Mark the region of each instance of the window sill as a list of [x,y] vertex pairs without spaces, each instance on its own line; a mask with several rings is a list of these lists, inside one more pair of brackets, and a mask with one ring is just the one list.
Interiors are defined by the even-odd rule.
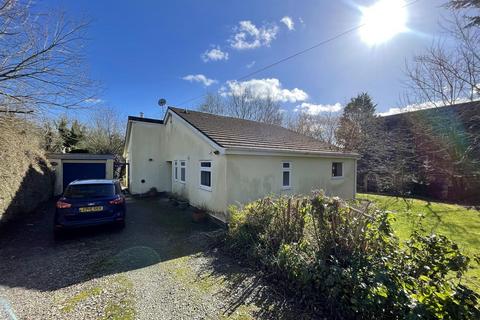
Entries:
[[199,188],[203,190],[211,192],[212,190],[212,188],[210,187],[200,185]]
[[292,186],[282,186],[282,190],[289,190],[293,189]]
[[334,180],[340,180],[344,179],[344,176],[332,176],[331,179]]

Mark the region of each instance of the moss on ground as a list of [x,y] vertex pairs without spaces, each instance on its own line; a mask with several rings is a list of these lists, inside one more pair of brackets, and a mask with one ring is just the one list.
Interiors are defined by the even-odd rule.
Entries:
[[63,306],[61,307],[62,312],[68,313],[74,310],[77,305],[82,302],[92,297],[100,295],[102,293],[102,289],[99,287],[93,287],[88,289],[81,291],[65,301]]
[[[60,310],[64,313],[72,313],[76,308],[81,309],[83,304],[90,300],[98,299],[100,301],[108,301],[100,307],[103,308],[103,315],[98,320],[133,320],[135,317],[135,303],[133,293],[133,284],[125,275],[119,275],[98,286],[91,287],[77,293],[71,297],[62,301]],[[74,317],[75,313],[70,316]]]
[[135,318],[135,314],[134,299],[132,291],[133,287],[133,283],[124,275],[121,275],[116,277],[111,281],[111,285],[115,288],[115,294],[122,297],[119,301],[109,302],[106,306],[104,310],[104,316],[99,319],[104,320],[132,320]]
[[179,281],[186,287],[190,289],[196,290],[203,294],[208,293],[213,293],[218,291],[222,289],[221,283],[224,281],[223,277],[216,277],[212,275],[198,275],[191,267],[188,263],[192,260],[192,256],[186,256],[171,260],[165,263],[165,265],[178,281]]
[[228,315],[223,315],[219,318],[222,320],[252,320],[256,318],[252,316],[252,311],[256,310],[258,309],[254,306],[250,305],[240,305],[232,314]]
[[[200,274],[191,267],[190,261],[196,257],[190,256],[185,256],[180,258],[175,259],[165,262],[165,266],[179,283],[189,290],[196,293],[201,300],[203,296],[213,295],[225,289],[224,283],[228,280],[223,276],[208,274]],[[241,305],[232,312],[232,314],[227,315],[219,313],[218,318],[224,320],[244,320],[255,319],[252,315],[258,308],[251,304],[244,304],[246,305]]]

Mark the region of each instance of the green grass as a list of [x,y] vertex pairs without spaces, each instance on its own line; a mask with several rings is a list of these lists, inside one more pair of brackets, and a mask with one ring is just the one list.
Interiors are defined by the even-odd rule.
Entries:
[[[402,240],[407,239],[413,230],[422,225],[427,232],[435,233],[444,235],[455,241],[466,255],[472,257],[480,254],[480,211],[459,205],[441,203],[408,198],[397,197],[366,194],[358,194],[358,199],[367,199],[373,201],[382,209],[388,210],[393,212],[395,217],[393,224],[394,229],[398,237]],[[480,293],[480,270],[479,265],[472,261],[472,269],[467,273],[466,282],[475,290]]]
[[91,297],[97,296],[101,294],[102,293],[102,289],[98,287],[93,287],[78,293],[66,301],[65,305],[61,308],[62,311],[68,313],[72,311],[78,304],[83,302],[83,301],[88,299]]
[[123,297],[118,301],[112,302],[108,302],[104,310],[105,314],[100,320],[131,320],[135,319],[135,315],[134,300],[132,292],[133,286],[132,282],[124,275],[119,275],[113,279],[111,284],[115,289],[115,294]]

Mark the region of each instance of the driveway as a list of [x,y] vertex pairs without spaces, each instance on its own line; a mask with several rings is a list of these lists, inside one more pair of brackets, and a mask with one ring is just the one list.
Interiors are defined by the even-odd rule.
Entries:
[[128,199],[127,225],[124,231],[109,227],[81,230],[59,241],[54,241],[52,229],[54,203],[49,203],[35,213],[15,222],[4,224],[0,229],[0,319],[252,319],[256,318],[279,319],[301,318],[292,301],[286,298],[277,290],[266,285],[255,272],[224,255],[212,245],[212,237],[222,231],[213,223],[197,224],[191,221],[189,210],[180,210],[164,198]]

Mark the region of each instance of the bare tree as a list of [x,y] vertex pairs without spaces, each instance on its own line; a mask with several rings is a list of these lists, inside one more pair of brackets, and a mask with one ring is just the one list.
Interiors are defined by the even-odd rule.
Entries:
[[337,144],[336,138],[336,134],[339,124],[339,118],[338,114],[331,112],[327,112],[313,115],[305,112],[298,112],[295,116],[286,120],[286,126],[290,129],[297,132],[317,139],[325,142],[335,149]]
[[231,93],[227,95],[213,94],[208,94],[200,105],[199,110],[206,112],[234,117],[237,118],[256,121],[271,124],[282,125],[283,117],[280,106],[272,97],[268,96],[266,98],[257,96],[247,89],[244,89],[239,92]]
[[217,93],[207,93],[207,94],[202,102],[199,107],[199,111],[215,114],[224,115],[226,112],[225,107],[225,103],[222,97]]
[[87,131],[85,141],[85,147],[90,153],[105,154],[113,154],[119,157],[122,156],[124,144],[124,134],[125,128],[116,110],[110,107],[102,107],[94,111],[88,124],[87,125]]
[[[436,107],[452,105],[468,101],[477,101],[480,97],[480,28],[471,22],[470,18],[457,11],[453,11],[451,20],[442,25],[445,32],[444,37],[423,54],[415,57],[406,67],[407,83],[407,98],[409,104],[425,104]],[[425,170],[426,184],[439,183],[439,188],[466,189],[468,184],[480,178],[480,131],[478,125],[479,117],[474,107],[454,113],[449,113],[444,110],[435,108],[426,113],[415,113],[403,116],[409,124],[403,126],[402,133],[408,132],[413,138],[410,147],[415,149],[414,156],[421,167],[417,167],[416,171]]]
[[416,56],[406,66],[407,84],[407,100],[408,104],[428,103],[434,106],[452,105],[465,100],[473,101],[480,97],[480,28],[465,28],[465,18],[454,13],[454,18],[443,26],[449,39],[456,44],[448,46],[446,41],[439,41],[427,50],[424,54]]
[[[469,10],[474,9],[480,10],[480,0],[451,0],[447,3],[447,7],[457,10],[461,10],[465,9]],[[467,27],[480,26],[480,16],[477,11],[477,15],[472,16],[470,15],[466,16],[468,21],[468,24],[464,25]]]
[[17,108],[27,108],[35,111],[53,107],[70,108],[84,106],[85,102],[93,98],[92,92],[92,83],[85,75],[81,53],[84,39],[84,33],[88,23],[73,23],[67,20],[64,14],[38,11],[36,7],[30,2],[17,0],[2,0],[0,4],[0,106],[7,106],[11,109]]

